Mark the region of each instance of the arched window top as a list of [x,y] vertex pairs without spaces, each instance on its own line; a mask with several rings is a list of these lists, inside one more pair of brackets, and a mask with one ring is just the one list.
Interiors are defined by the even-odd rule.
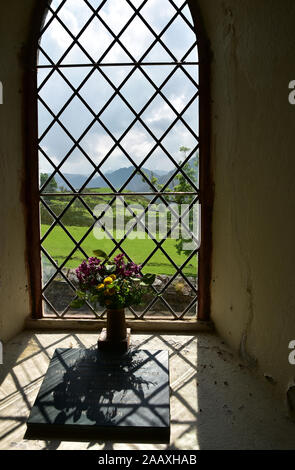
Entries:
[[[196,43],[196,37],[192,17],[186,1],[180,0],[53,0],[48,7],[42,31],[41,46],[53,62],[65,65],[74,64],[86,64],[90,62],[106,63],[128,63],[136,61],[153,62],[173,62],[177,61],[194,62],[198,61],[198,53]],[[50,61],[41,52],[39,56],[39,65],[49,65]]]

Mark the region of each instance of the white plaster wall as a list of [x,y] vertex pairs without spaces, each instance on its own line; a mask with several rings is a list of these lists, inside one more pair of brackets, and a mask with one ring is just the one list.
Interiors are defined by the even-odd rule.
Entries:
[[295,377],[295,367],[288,363],[288,342],[295,337],[295,277],[294,270],[295,210],[294,159],[295,109],[288,102],[288,82],[295,78],[295,2],[291,0],[200,0],[201,10],[213,53],[212,73],[212,162],[215,186],[215,196],[213,230],[212,317],[218,332],[251,364],[256,365],[259,374],[269,374],[277,383],[277,390],[283,394]]

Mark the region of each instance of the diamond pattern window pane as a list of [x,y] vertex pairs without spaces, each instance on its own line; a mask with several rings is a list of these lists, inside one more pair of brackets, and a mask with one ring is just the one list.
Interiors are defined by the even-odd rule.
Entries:
[[168,0],[161,0],[162,13],[160,16],[158,10],[159,4],[158,0],[151,0],[145,4],[141,11],[141,14],[148,23],[153,26],[154,31],[159,34],[167,24],[172,17],[175,13],[175,9]]
[[197,97],[183,114],[183,117],[188,124],[189,122],[190,127],[194,130],[194,129],[198,129],[199,123],[199,112],[198,114],[199,106],[199,101]]
[[[157,148],[151,155],[148,160],[147,164],[145,166],[149,168],[150,170],[155,172],[160,175],[159,178],[159,183],[164,184],[169,178],[172,173],[177,171],[176,167],[162,149]],[[158,203],[162,202],[159,199]],[[165,168],[165,171],[162,169]]]
[[44,247],[46,251],[54,261],[59,266],[66,262],[67,256],[71,254],[72,250],[75,248],[75,244],[73,242],[60,226],[55,226],[47,236],[43,243],[43,247]]
[[58,7],[59,7],[62,2],[62,0],[52,0],[52,3],[51,1],[50,6],[52,10],[56,11]]
[[[167,84],[163,88],[163,92],[165,96],[170,102],[177,112],[181,112],[195,94],[196,92],[196,88],[192,82],[185,74],[182,70],[178,69],[169,80]],[[181,87],[181,92],[178,91]]]
[[62,73],[66,80],[76,89],[81,85],[82,87],[82,83],[89,74],[90,78],[93,72],[93,68],[89,67],[67,67],[62,69]]
[[159,63],[164,62],[171,63],[171,56],[167,51],[161,44],[157,42],[148,53],[145,57],[145,62],[149,63],[150,62],[157,62]]
[[[54,218],[46,208],[45,205],[41,204],[40,211],[40,216],[41,224],[43,227],[43,229],[44,231],[51,226],[54,222]],[[46,200],[46,197],[45,198]],[[44,201],[44,198],[43,199]]]
[[[75,148],[60,168],[60,171],[64,174],[67,179],[76,190],[79,190],[86,181],[93,170],[94,166],[86,159],[84,155],[79,149]],[[83,173],[80,172],[81,166],[83,169]]]
[[45,307],[45,312],[52,313],[56,312],[58,316],[62,316],[63,312],[68,308],[70,303],[75,297],[75,292],[60,275],[55,277],[44,291]]
[[88,2],[93,8],[94,9],[99,9],[97,8],[101,7],[101,5],[103,1],[104,0],[88,0]]
[[182,10],[182,12],[189,22],[190,22],[191,26],[193,26],[193,22],[192,18],[188,5],[186,5]]
[[66,30],[59,22],[55,17],[48,25],[47,29],[42,36],[41,43],[42,48],[47,54],[53,62],[57,62],[65,52],[72,43],[72,39]]
[[41,136],[51,123],[53,119],[52,115],[51,114],[41,102],[40,100],[38,103],[38,114],[39,118],[38,125],[38,132],[39,136]]
[[136,8],[140,8],[139,7],[142,3],[143,0],[131,0],[131,2]]
[[125,25],[132,15],[134,10],[129,6],[127,2],[120,0],[108,0],[104,5],[100,11],[100,15],[112,30],[117,35]]
[[113,95],[114,91],[113,87],[110,85],[98,71],[94,71],[94,72],[81,89],[80,94],[85,100],[95,113],[98,113],[106,101]]
[[90,156],[92,160],[95,164],[99,164],[113,147],[114,145],[114,140],[104,129],[98,122],[95,122],[84,137],[80,140],[80,147]]
[[92,11],[83,0],[70,0],[65,3],[60,10],[58,15],[60,19],[63,23],[72,33],[72,34],[77,35],[81,30],[87,21],[91,17]]
[[105,125],[111,132],[114,137],[119,138],[128,127],[134,119],[134,114],[128,107],[120,97],[116,96],[101,116],[101,119]]
[[186,59],[184,59],[188,62],[197,62],[199,60],[198,51],[197,47],[194,47],[188,55],[186,55]]
[[[58,72],[53,72],[53,73],[43,86],[39,92],[39,95],[42,99],[49,107],[56,115],[60,110],[64,104],[72,95],[72,90]],[[44,80],[39,84],[41,85]]]
[[155,145],[155,141],[143,126],[137,121],[132,127],[125,137],[122,139],[121,143],[126,152],[130,154],[135,162],[139,164],[149,153]]
[[156,137],[160,138],[168,128],[170,126],[171,126],[177,117],[175,113],[167,103],[159,94],[152,102],[148,107],[142,116],[144,122],[151,130]]
[[132,75],[125,85],[123,86],[122,91],[123,95],[135,110],[137,112],[139,112],[154,93],[155,89],[139,70],[136,70]]
[[180,146],[184,146],[191,149],[195,148],[197,144],[197,140],[184,124],[179,120],[172,128],[169,133],[162,141],[165,148],[168,152],[177,162],[180,160],[181,154],[179,151]]
[[130,72],[131,68],[130,66],[119,66],[121,67],[115,66],[106,66],[108,67],[104,67],[103,71],[104,73],[115,87],[119,87],[123,81],[127,76]]
[[153,34],[150,31],[139,17],[136,17],[128,27],[121,37],[122,44],[127,48],[127,50],[131,53],[135,60],[139,60],[144,53],[151,44],[154,38]]
[[[168,45],[170,50],[175,56],[179,60],[183,59],[182,58],[193,44],[195,43],[196,39],[194,32],[188,28],[184,20],[179,16],[170,26],[164,34],[163,37],[163,42]],[[185,28],[186,32],[185,36],[182,35],[182,31],[183,31]],[[181,36],[181,42],[179,39]]]
[[[127,180],[130,175],[135,169],[135,168],[132,164],[124,154],[118,150],[111,153],[105,162],[101,167],[102,171],[106,177],[117,191]],[[113,168],[116,168],[117,164],[120,169],[113,171]]]
[[165,67],[160,65],[153,65],[147,66],[147,65],[142,67],[142,68],[148,76],[152,79],[153,83],[159,87],[160,86],[161,86],[164,81],[172,71],[174,68],[174,66],[165,65]]
[[84,31],[79,40],[80,43],[85,49],[95,62],[98,60],[104,52],[106,48],[112,43],[113,37],[98,19],[94,18],[86,30]]
[[89,64],[90,61],[86,54],[85,54],[81,48],[81,47],[76,44],[71,47],[71,48],[64,58],[61,63],[63,65],[79,64],[81,65],[85,64]]
[[128,63],[132,64],[132,60],[128,54],[120,44],[116,43],[111,48],[104,56],[102,60],[102,63],[108,64],[119,63]]
[[65,127],[72,136],[76,139],[80,137],[86,128],[91,123],[93,119],[93,115],[89,111],[85,105],[76,96],[71,102],[65,109],[60,117],[60,120]]
[[68,152],[73,145],[73,141],[62,128],[58,123],[55,123],[46,134],[41,141],[40,146],[43,150],[51,159],[55,164],[59,163]]
[[[71,308],[70,304],[76,295],[77,282],[74,269],[100,247],[111,256],[123,252],[127,258],[143,265],[143,272],[157,273],[156,280],[142,307],[128,309],[130,318],[160,317],[185,319],[196,316],[198,249],[184,251],[179,245],[186,240],[187,232],[183,231],[183,240],[174,240],[176,218],[169,209],[170,202],[176,203],[176,213],[181,202],[190,204],[190,213],[194,212],[198,191],[198,56],[192,18],[186,1],[180,0],[65,0],[48,1],[48,14],[43,26],[38,57],[38,116],[41,231],[44,314],[50,316],[95,318],[104,315],[103,309],[89,304],[79,312]],[[118,214],[124,215],[125,227],[107,233],[94,222],[100,214],[97,204],[111,204],[103,220],[113,224]],[[116,201],[117,191],[123,199]],[[188,219],[188,231],[192,227]]]

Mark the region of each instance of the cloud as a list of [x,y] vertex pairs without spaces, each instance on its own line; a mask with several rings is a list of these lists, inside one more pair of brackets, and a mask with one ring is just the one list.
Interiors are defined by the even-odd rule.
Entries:
[[83,148],[94,162],[95,164],[99,164],[105,156],[110,150],[113,147],[114,143],[113,139],[104,132],[102,128],[95,126],[92,131],[89,132],[81,144]]

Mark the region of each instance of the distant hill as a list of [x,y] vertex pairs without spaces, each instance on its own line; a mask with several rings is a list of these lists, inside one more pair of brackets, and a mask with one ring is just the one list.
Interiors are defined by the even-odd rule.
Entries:
[[[164,175],[160,176],[158,179],[158,183],[160,184],[164,184],[170,179],[173,174],[175,174],[175,170],[172,170],[170,171]],[[198,168],[196,167],[197,157],[193,157],[189,160],[188,164],[191,166],[195,166],[195,170],[196,170],[195,175],[196,180],[198,183]],[[171,182],[169,186],[171,188],[178,184],[178,181],[174,178]]]
[[[125,167],[105,174],[105,176],[110,182],[116,190],[120,189],[133,172],[135,167]],[[135,192],[146,192],[151,189],[149,185],[142,180],[142,176],[137,173],[128,184],[125,189]],[[161,170],[152,171],[148,169],[144,168],[142,170],[149,179],[153,176],[158,178],[158,184],[165,184],[175,171],[175,170],[168,171]],[[65,173],[64,176],[75,189],[79,189],[83,185],[87,178],[86,175]],[[106,181],[99,175],[97,175],[87,184],[87,188],[107,187]],[[59,187],[65,187],[68,189],[63,179],[59,175],[55,175],[55,179]],[[196,158],[195,156],[188,162],[192,165]],[[173,180],[169,187],[172,187],[177,183]]]
[[[125,167],[108,173],[104,175],[110,182],[114,187],[117,191],[122,186],[134,171],[134,167]],[[142,176],[137,173],[128,184],[125,189],[136,192],[144,192],[149,190],[150,186],[146,183],[142,181]],[[79,189],[84,183],[86,179],[86,175],[65,173],[64,176],[75,189]],[[97,175],[87,184],[87,188],[107,187],[106,181],[99,175]],[[67,187],[64,181],[60,175],[55,175],[55,179],[59,187]],[[154,175],[159,178],[162,178],[168,172],[159,171],[161,172],[153,172]],[[152,174],[151,170],[143,168],[144,173],[150,178]]]

